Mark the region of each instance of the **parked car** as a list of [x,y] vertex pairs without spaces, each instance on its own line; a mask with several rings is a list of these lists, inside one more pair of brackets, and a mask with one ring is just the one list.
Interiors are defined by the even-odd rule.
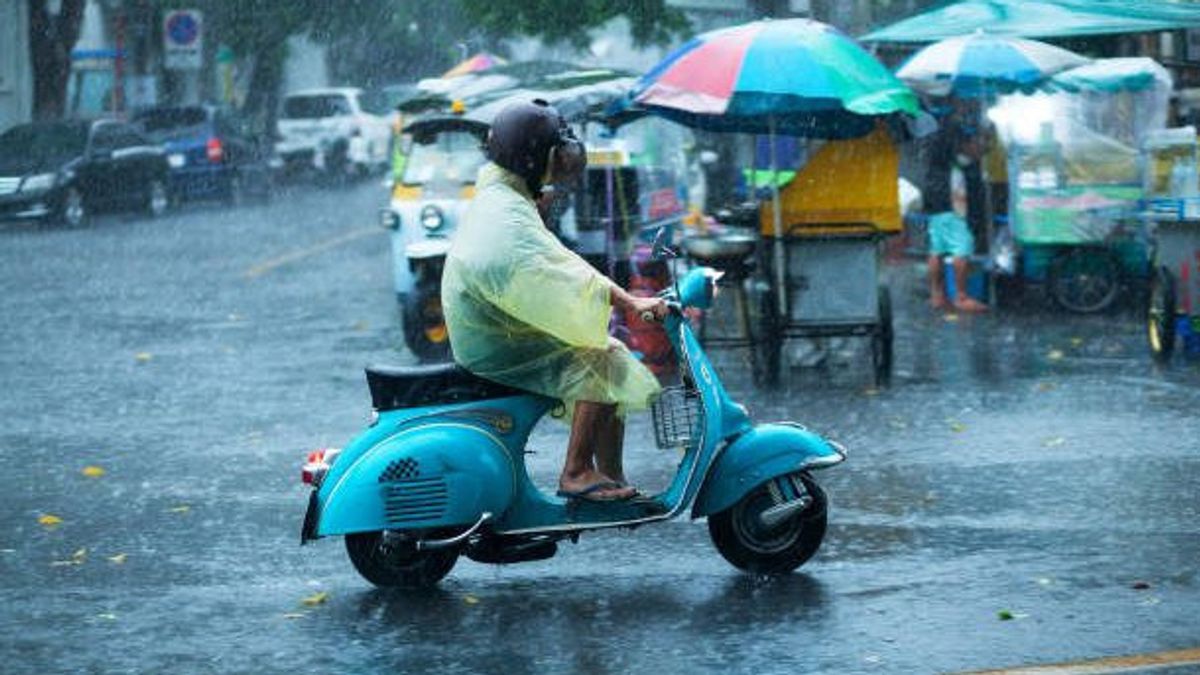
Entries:
[[389,158],[391,126],[383,96],[369,96],[357,88],[309,89],[291,93],[284,98],[278,122],[279,141],[275,149],[289,174],[311,168],[334,177],[349,174],[364,174],[387,165]]
[[268,198],[271,191],[271,168],[272,138],[254,133],[252,126],[233,110],[209,105],[190,105],[149,108],[134,115],[133,122],[145,135],[163,146],[170,168],[170,185],[172,194],[181,198],[220,198],[236,204],[249,196],[262,199]]
[[72,225],[80,225],[94,212],[112,210],[142,210],[153,216],[161,215],[169,207],[168,164],[164,151],[129,124],[112,120],[41,122],[15,126],[0,135],[0,219],[42,219],[55,218]]

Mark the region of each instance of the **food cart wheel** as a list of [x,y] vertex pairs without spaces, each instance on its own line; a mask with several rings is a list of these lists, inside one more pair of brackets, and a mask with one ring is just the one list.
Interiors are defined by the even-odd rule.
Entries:
[[1116,299],[1120,290],[1121,274],[1120,260],[1109,250],[1101,247],[1073,247],[1055,257],[1048,270],[1048,287],[1052,298],[1060,306],[1069,311],[1083,314],[1100,312],[1111,306]]
[[872,334],[872,361],[876,386],[885,386],[890,383],[893,364],[893,353],[894,337],[892,307],[890,289],[886,286],[880,286],[878,293],[878,316],[879,322],[875,330]]
[[774,387],[779,385],[782,362],[783,336],[784,320],[779,315],[777,298],[773,289],[765,289],[759,294],[760,328],[757,347],[760,351],[760,358],[757,359],[759,372],[755,373],[756,381],[768,387]]
[[1147,335],[1152,356],[1157,362],[1164,363],[1170,359],[1176,339],[1176,295],[1174,278],[1167,268],[1159,267],[1152,278],[1147,313]]

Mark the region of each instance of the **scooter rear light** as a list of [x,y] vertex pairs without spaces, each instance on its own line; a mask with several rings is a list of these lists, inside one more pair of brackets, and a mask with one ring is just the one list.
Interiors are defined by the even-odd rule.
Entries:
[[330,467],[340,452],[340,448],[326,448],[313,451],[308,454],[305,462],[301,469],[301,480],[303,484],[310,485],[315,488],[320,486]]
[[223,146],[219,138],[212,137],[208,139],[206,146],[206,155],[209,162],[214,163],[220,163],[223,159]]

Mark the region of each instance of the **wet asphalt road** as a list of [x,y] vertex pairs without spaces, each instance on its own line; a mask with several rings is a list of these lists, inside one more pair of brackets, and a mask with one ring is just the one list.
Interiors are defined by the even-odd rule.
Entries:
[[[912,269],[892,269],[898,300],[897,377],[892,389],[873,391],[862,354],[836,352],[823,368],[792,371],[781,394],[755,392],[737,354],[720,355],[728,384],[759,419],[794,418],[847,444],[851,460],[820,477],[833,499],[830,533],[820,554],[797,575],[756,580],[733,571],[711,547],[704,524],[679,521],[642,530],[587,536],[553,560],[503,568],[465,562],[433,593],[417,596],[376,591],[355,575],[338,540],[296,545],[306,497],[297,474],[305,450],[343,443],[366,422],[370,402],[360,372],[364,363],[405,361],[390,287],[388,242],[372,224],[385,192],[375,183],[340,191],[284,194],[273,203],[231,210],[193,206],[160,221],[106,217],[83,229],[0,225],[0,455],[5,476],[0,520],[0,670],[7,673],[529,672],[942,672],[1200,647],[1200,362],[1152,367],[1133,313],[1079,319],[1038,311],[945,320],[921,307]],[[634,422],[628,466],[643,486],[666,482],[674,459],[652,448],[645,422]],[[535,474],[552,481],[566,432],[550,423],[536,434]],[[307,607],[302,598],[327,592],[325,603]]]

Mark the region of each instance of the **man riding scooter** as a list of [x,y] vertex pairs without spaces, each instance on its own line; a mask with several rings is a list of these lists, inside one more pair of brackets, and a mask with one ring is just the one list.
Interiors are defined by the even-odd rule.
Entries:
[[563,245],[544,225],[535,203],[546,185],[571,185],[587,164],[584,146],[556,110],[541,100],[511,105],[496,116],[487,141],[488,164],[480,171],[476,192],[446,260],[442,290],[442,304],[454,356],[458,363],[480,377],[563,401],[571,420],[571,435],[559,486],[559,496],[592,501],[630,500],[639,493],[627,484],[622,461],[625,411],[646,408],[660,390],[657,380],[622,344],[607,334],[613,308],[663,318],[669,309],[662,298],[635,298]]

